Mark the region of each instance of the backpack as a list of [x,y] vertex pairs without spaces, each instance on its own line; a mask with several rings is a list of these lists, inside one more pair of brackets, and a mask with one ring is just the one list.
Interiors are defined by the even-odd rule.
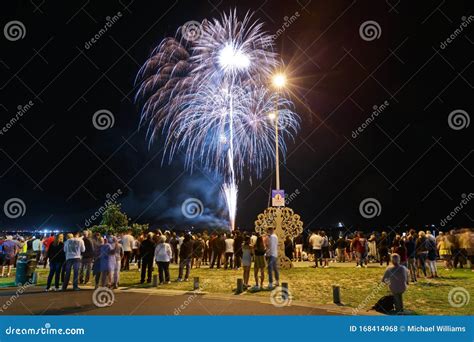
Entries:
[[373,309],[378,312],[385,314],[389,314],[390,312],[394,310],[394,296],[390,295],[389,295],[381,297],[372,308]]

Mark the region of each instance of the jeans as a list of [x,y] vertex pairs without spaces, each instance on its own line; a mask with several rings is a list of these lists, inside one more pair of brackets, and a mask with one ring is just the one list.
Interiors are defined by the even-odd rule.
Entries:
[[[90,278],[90,275],[92,267],[93,259],[91,258],[83,258],[81,261],[80,273],[79,277],[80,283],[88,283]],[[85,276],[84,278],[84,274],[85,272]]]
[[179,265],[179,274],[178,279],[182,279],[183,277],[183,272],[185,266],[186,268],[185,280],[189,278],[191,263],[191,258],[184,258],[186,259],[181,259]]
[[396,312],[402,312],[403,310],[403,301],[402,294],[404,293],[392,293],[394,297],[394,303]]
[[217,251],[213,251],[212,255],[212,259],[210,268],[213,268],[216,261],[217,261],[217,268],[220,268],[222,256],[222,252]]
[[269,256],[268,259],[268,265],[269,283],[272,284],[273,282],[273,274],[274,274],[276,282],[279,282],[279,277],[278,262],[278,258],[273,256]]
[[145,280],[145,276],[147,275],[147,282],[151,282],[152,275],[153,269],[153,255],[152,257],[144,258],[142,259],[141,278],[141,282],[142,284]]
[[417,281],[416,274],[416,268],[417,270],[416,263],[416,259],[414,258],[408,258],[408,267],[412,282],[416,282]]
[[224,268],[227,269],[229,267],[231,270],[233,267],[233,253],[231,252],[226,252],[225,255],[225,263]]
[[63,267],[63,262],[50,262],[50,271],[47,280],[47,284],[46,288],[48,289],[50,288],[53,277],[54,275],[55,283],[55,288],[59,288],[59,282],[61,273],[62,265]]
[[130,258],[131,260],[132,252],[130,251],[124,251],[124,255],[122,259],[121,268],[123,270],[129,270]]
[[81,259],[79,258],[73,258],[75,259],[70,259],[66,260],[65,269],[65,275],[63,284],[62,289],[65,290],[67,289],[70,278],[71,272],[71,267],[73,270],[73,287],[74,289],[78,288],[79,270],[81,263]]
[[157,262],[158,265],[159,281],[161,283],[170,281],[169,266],[170,262]]
[[234,268],[238,269],[239,268],[241,267],[242,255],[241,251],[240,253],[235,253],[234,258]]
[[424,276],[426,277],[427,274],[426,269],[426,263],[427,253],[419,253],[418,256],[418,260],[423,272]]

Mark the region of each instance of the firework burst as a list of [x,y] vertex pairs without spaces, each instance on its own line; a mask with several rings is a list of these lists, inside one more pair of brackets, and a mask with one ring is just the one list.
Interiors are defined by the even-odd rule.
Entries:
[[299,118],[293,111],[292,102],[269,90],[267,86],[272,73],[279,65],[277,53],[273,52],[273,38],[263,31],[261,23],[252,20],[252,15],[247,13],[241,21],[234,10],[220,18],[201,22],[199,35],[192,34],[193,40],[166,38],[154,49],[150,57],[138,73],[137,80],[140,84],[136,97],[142,107],[141,123],[148,123],[147,134],[151,142],[159,135],[165,137],[164,159],[170,161],[180,152],[184,152],[186,168],[192,170],[195,163],[224,177],[223,192],[228,208],[232,229],[234,225],[237,205],[237,179],[243,180],[245,174],[258,177],[275,162],[275,127],[270,114],[278,110],[279,146],[284,155],[286,149],[285,140],[294,137],[299,128]]

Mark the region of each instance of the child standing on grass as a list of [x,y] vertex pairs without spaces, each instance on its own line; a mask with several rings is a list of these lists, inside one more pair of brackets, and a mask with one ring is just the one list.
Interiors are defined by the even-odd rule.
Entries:
[[249,287],[249,281],[251,265],[252,255],[252,248],[250,245],[250,238],[249,236],[245,236],[244,241],[244,243],[242,247],[242,257],[243,275],[244,287],[245,289]]

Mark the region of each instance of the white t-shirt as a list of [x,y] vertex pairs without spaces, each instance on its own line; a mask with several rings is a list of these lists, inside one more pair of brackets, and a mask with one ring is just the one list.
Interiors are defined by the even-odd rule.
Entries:
[[121,241],[123,248],[124,252],[131,252],[133,248],[133,245],[134,239],[132,235],[127,234],[122,237]]
[[226,250],[225,248],[225,253],[233,253],[234,251],[234,239],[230,238],[228,238],[225,240]]
[[313,250],[314,249],[320,250],[322,246],[323,240],[323,239],[320,235],[316,234],[313,234],[310,238],[309,242],[312,246]]
[[267,243],[268,243],[267,256],[278,257],[278,237],[273,233],[272,235],[268,236]]

